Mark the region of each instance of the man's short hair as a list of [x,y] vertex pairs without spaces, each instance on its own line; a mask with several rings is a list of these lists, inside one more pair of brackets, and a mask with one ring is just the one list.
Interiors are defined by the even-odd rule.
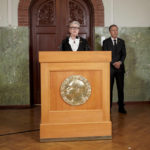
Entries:
[[110,31],[112,27],[117,27],[118,29],[118,26],[114,24],[113,24],[109,26],[109,31]]
[[72,21],[71,23],[70,21],[69,27],[73,24],[77,24],[80,28],[80,23],[77,21]]

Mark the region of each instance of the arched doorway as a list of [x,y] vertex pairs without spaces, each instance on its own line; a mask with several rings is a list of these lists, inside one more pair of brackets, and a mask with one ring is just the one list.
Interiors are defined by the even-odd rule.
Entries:
[[56,51],[58,50],[62,40],[67,36],[68,32],[68,26],[70,21],[75,20],[79,21],[81,23],[80,36],[81,36],[87,39],[92,49],[93,47],[93,32],[94,28],[93,21],[94,17],[93,16],[94,12],[90,0],[36,0],[38,1],[33,1],[33,3],[31,3],[30,12],[30,69],[31,87],[32,104],[40,104],[40,67],[38,61],[38,52],[41,51]]

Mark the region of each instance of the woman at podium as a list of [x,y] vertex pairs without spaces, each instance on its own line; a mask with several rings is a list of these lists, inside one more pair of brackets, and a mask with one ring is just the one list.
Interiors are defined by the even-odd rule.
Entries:
[[60,50],[65,51],[89,51],[90,49],[90,48],[86,39],[83,38],[78,36],[80,28],[80,23],[77,21],[72,21],[69,25],[69,30],[70,36],[63,40],[61,45]]

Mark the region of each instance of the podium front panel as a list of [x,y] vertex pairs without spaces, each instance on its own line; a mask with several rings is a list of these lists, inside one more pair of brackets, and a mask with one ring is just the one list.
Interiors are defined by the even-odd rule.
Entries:
[[[51,62],[41,62],[41,112],[40,137],[41,141],[44,140],[70,139],[75,138],[93,138],[91,137],[100,138],[111,138],[111,130],[112,130],[110,118],[110,61],[103,62],[101,61],[92,61],[94,62],[89,61],[81,62],[78,60],[76,63],[74,58],[72,63],[69,58],[69,62],[65,61]],[[88,100],[83,104],[75,106],[69,104],[64,101],[61,95],[60,88],[65,79],[71,76],[75,76],[80,75],[87,79],[91,87],[91,94]],[[67,55],[71,54],[70,58],[73,57],[72,52]],[[98,53],[98,57],[100,58],[100,53]],[[61,54],[63,58],[63,53],[61,53]],[[95,57],[95,53],[93,51],[94,55]],[[65,54],[64,58],[66,56],[66,52]],[[87,56],[86,51],[85,54]],[[82,55],[85,53],[81,53]]]

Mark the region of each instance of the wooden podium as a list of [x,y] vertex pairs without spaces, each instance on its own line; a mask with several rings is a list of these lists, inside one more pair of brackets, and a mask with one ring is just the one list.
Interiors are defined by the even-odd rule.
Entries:
[[[111,52],[91,51],[82,52],[84,51],[76,52],[58,52],[51,51],[47,52],[39,52],[39,58],[41,70],[41,113],[40,136],[40,142],[49,141],[84,140],[109,139],[113,138],[112,137],[112,126],[110,118],[110,70]],[[80,75],[86,78],[92,87],[91,94],[87,102],[83,104],[77,106],[73,106],[65,102],[62,97],[60,93],[60,88],[62,83],[65,79],[72,75]]]

